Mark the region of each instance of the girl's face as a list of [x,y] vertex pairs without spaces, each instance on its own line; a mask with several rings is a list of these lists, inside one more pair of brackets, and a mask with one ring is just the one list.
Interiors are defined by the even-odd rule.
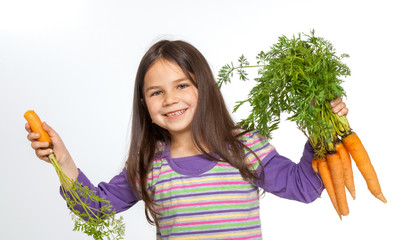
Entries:
[[144,100],[146,104],[153,123],[169,131],[171,135],[176,134],[191,133],[191,123],[197,107],[198,91],[190,79],[188,79],[180,67],[176,64],[164,59],[159,59],[152,65],[145,75],[143,88],[144,94]]

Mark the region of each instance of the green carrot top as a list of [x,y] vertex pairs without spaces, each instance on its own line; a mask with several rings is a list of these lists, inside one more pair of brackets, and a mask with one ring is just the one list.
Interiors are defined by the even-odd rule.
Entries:
[[330,102],[338,97],[345,96],[345,91],[341,85],[343,77],[350,75],[350,69],[342,62],[343,58],[349,57],[348,54],[337,55],[333,46],[330,42],[320,37],[316,37],[313,30],[309,35],[301,33],[291,38],[284,36],[279,37],[278,43],[274,44],[268,52],[261,51],[257,56],[257,65],[251,65],[243,55],[238,59],[239,65],[227,64],[219,71],[218,87],[230,82],[234,71],[238,73],[241,80],[248,80],[247,75],[244,69],[250,67],[258,67],[258,76],[254,79],[258,84],[251,89],[247,99],[237,102],[234,111],[238,110],[243,103],[250,103],[251,111],[248,117],[241,120],[240,124],[244,127],[257,129],[263,136],[271,137],[271,132],[279,127],[281,113],[289,114],[288,120],[296,122],[297,126],[309,139],[316,151],[321,155],[328,151],[334,151],[333,143],[339,135],[346,135],[350,132],[350,128],[345,117],[335,116],[331,110]]

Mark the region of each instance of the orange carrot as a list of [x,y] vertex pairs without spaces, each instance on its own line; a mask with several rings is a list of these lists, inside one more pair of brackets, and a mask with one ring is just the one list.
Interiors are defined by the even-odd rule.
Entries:
[[321,176],[323,183],[331,201],[340,219],[342,219],[339,209],[333,184],[331,174],[330,172],[325,158],[323,158],[317,160],[317,168]]
[[346,195],[343,174],[343,169],[341,160],[339,155],[336,151],[336,153],[326,155],[327,162],[330,170],[333,184],[340,213],[344,216],[348,215],[349,214],[349,210]]
[[33,132],[38,133],[40,134],[40,138],[37,140],[43,142],[47,142],[51,143],[51,140],[47,132],[43,129],[42,124],[42,122],[36,113],[32,110],[29,110],[25,112],[24,116],[31,128]]
[[380,184],[373,166],[371,163],[369,156],[361,141],[355,132],[353,132],[342,139],[346,150],[349,152],[366,182],[369,190],[375,197],[386,203],[387,201],[382,193]]
[[351,195],[354,200],[355,198],[355,187],[352,168],[351,159],[342,142],[340,142],[336,144],[336,151],[338,152],[342,162],[344,181],[345,185],[347,189]]
[[317,164],[318,166],[317,159],[314,158],[312,161],[312,167],[315,173],[316,173],[320,172],[318,170]]

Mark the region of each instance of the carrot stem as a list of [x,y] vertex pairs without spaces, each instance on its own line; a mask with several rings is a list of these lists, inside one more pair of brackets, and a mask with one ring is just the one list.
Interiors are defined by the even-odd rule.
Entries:
[[[83,209],[87,214],[87,215],[93,217],[89,219],[95,222],[100,221],[100,217],[98,216],[97,212],[102,212],[99,210],[91,207],[84,203],[81,198],[78,194],[78,192],[74,190],[70,191],[69,190],[72,189],[75,183],[74,181],[66,176],[61,169],[54,154],[50,154],[48,157],[57,172],[65,199],[71,199],[77,203],[77,204],[81,205]],[[68,191],[69,191],[70,195],[68,195]],[[94,218],[96,219],[91,219]]]

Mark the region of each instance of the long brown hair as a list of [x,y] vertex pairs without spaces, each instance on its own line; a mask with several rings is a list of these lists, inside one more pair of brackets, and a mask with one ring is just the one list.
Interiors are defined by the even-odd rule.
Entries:
[[[153,195],[148,191],[147,178],[152,166],[158,141],[171,140],[168,131],[152,123],[149,113],[143,99],[144,78],[151,65],[158,59],[164,59],[177,64],[198,89],[198,99],[197,108],[191,126],[193,139],[196,147],[214,161],[224,161],[229,163],[239,170],[244,179],[251,182],[257,177],[244,160],[244,145],[238,139],[239,135],[235,135],[234,131],[237,127],[228,111],[221,93],[216,84],[214,76],[208,63],[201,53],[192,45],[183,41],[178,41],[161,40],[153,45],[145,54],[140,63],[136,77],[133,102],[131,141],[127,163],[128,180],[131,186],[137,193],[139,198],[145,202],[145,214],[149,223],[158,225],[157,218],[156,205],[153,200]],[[207,152],[216,153],[221,159],[217,159]]]

